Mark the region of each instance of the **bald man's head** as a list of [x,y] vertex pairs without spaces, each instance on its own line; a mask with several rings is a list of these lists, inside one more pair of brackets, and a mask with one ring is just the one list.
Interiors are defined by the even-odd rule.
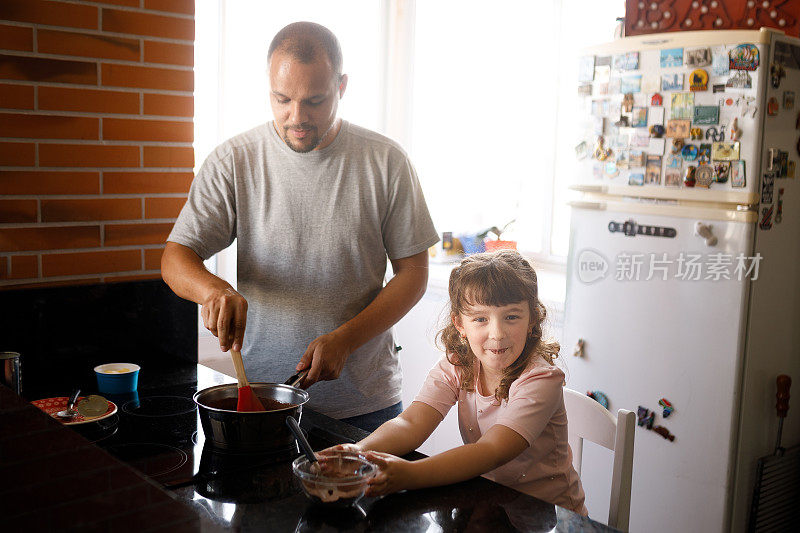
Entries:
[[288,25],[279,31],[273,39],[268,50],[268,61],[272,60],[273,53],[278,50],[288,54],[300,62],[306,64],[313,63],[318,57],[323,52],[329,61],[335,76],[340,77],[342,73],[342,52],[337,38],[332,32],[323,26],[312,22],[297,22]]

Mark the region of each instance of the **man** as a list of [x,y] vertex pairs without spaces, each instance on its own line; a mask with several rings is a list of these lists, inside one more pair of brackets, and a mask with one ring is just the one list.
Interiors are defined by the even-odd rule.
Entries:
[[[427,249],[438,241],[414,170],[402,149],[393,141],[337,118],[337,106],[347,87],[338,40],[328,29],[314,23],[298,22],[283,28],[272,41],[268,55],[273,121],[232,138],[217,148],[206,160],[193,183],[187,201],[169,237],[162,261],[162,277],[179,296],[200,303],[205,327],[219,338],[221,350],[242,350],[249,380],[282,382],[298,370],[309,369],[302,386],[313,386],[310,408],[370,430],[400,413],[400,367],[390,329],[421,298],[427,283]],[[238,291],[206,270],[202,262],[236,240]],[[392,265],[394,277],[383,287],[387,255]]]

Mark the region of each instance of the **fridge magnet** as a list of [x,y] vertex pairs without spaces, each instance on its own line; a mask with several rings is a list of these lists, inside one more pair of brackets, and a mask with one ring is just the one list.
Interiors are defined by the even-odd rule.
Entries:
[[607,396],[599,390],[594,391],[587,391],[587,396],[593,399],[603,406],[605,409],[609,409],[609,402]]
[[640,168],[646,166],[646,153],[642,151],[630,151],[630,166]]
[[637,70],[639,67],[639,51],[634,52],[629,52],[613,56],[612,64],[612,68],[616,70]]
[[581,96],[591,96],[592,94],[592,84],[590,83],[583,83],[578,85],[578,95]]
[[575,347],[573,351],[573,356],[578,357],[583,357],[584,355],[585,341],[582,339],[578,339]]
[[784,109],[790,110],[794,108],[795,96],[795,91],[784,91],[783,96],[783,105]]
[[594,134],[600,136],[605,133],[605,118],[598,116],[591,117],[592,125],[592,130]]
[[741,108],[740,116],[744,117],[748,113],[752,111],[751,117],[754,119],[758,108],[755,104],[756,100],[755,97],[746,96],[740,99],[743,104]]
[[608,100],[594,100],[591,104],[591,114],[594,116],[608,116],[609,112],[609,105]]
[[685,186],[690,187],[694,187],[696,182],[695,178],[696,168],[697,167],[689,165],[685,170],[683,181]]
[[630,75],[631,74],[622,76],[620,84],[620,92],[625,93],[637,93],[641,91],[642,74]]
[[604,174],[606,177],[613,178],[619,176],[619,169],[617,168],[616,161],[611,159],[606,162],[604,168]]
[[621,91],[621,78],[615,75],[610,77],[608,84],[608,94],[619,94]]
[[616,165],[618,169],[623,170],[627,170],[629,167],[629,152],[626,150],[620,150],[616,156]]
[[713,180],[714,172],[710,165],[699,165],[696,170],[695,175],[695,185],[698,187],[709,188]]
[[578,82],[591,82],[594,80],[595,66],[595,56],[586,56],[579,58]]
[[674,410],[674,408],[670,401],[665,398],[661,398],[658,403],[663,409],[662,414],[663,418],[667,418],[671,415]]
[[575,146],[575,151],[576,159],[581,160],[585,159],[589,154],[589,146],[586,141],[582,141]]
[[728,54],[725,53],[723,48],[716,48],[712,55],[712,74],[715,76],[723,76],[729,74],[729,59]]
[[681,177],[681,170],[673,168],[667,168],[665,171],[665,186],[672,187],[680,187],[682,182]]
[[603,177],[603,166],[599,164],[594,164],[592,168],[593,178],[598,179],[602,179]]
[[771,97],[768,101],[767,108],[767,112],[769,116],[776,116],[778,113],[779,107],[777,99],[775,97]]
[[698,153],[697,158],[698,158],[698,162],[703,163],[708,163],[711,158],[711,144],[701,143],[698,149]]
[[673,154],[668,156],[666,160],[666,167],[669,169],[676,169],[680,170],[682,166],[682,158],[678,155]]
[[690,91],[706,91],[708,87],[708,73],[703,69],[695,69],[690,75]]
[[666,139],[662,138],[648,138],[649,141],[647,153],[655,155],[663,155],[665,150],[666,143]]
[[759,65],[759,50],[754,44],[741,44],[729,51],[729,70],[740,70],[753,71],[757,69]]
[[660,64],[661,68],[679,67],[683,65],[683,48],[675,48],[671,49],[660,50]]
[[626,92],[623,97],[622,101],[621,106],[622,111],[626,113],[631,113],[634,103],[634,97],[632,92]]
[[641,127],[646,127],[648,118],[648,107],[640,107],[634,106],[633,108],[631,120],[631,126],[636,128]]
[[784,178],[788,177],[788,152],[783,151],[779,151],[779,160],[778,173],[778,177]]
[[631,145],[638,147],[646,147],[650,146],[650,137],[646,134],[640,129],[636,129],[638,130],[634,130],[634,134],[631,139]]
[[649,129],[650,136],[654,138],[662,138],[666,131],[663,125],[657,124],[653,124]]
[[686,93],[673,93],[671,96],[671,113],[670,117],[673,119],[692,119],[693,115],[694,101],[694,93],[690,92]]
[[774,206],[771,205],[762,207],[761,212],[761,216],[759,224],[759,228],[763,231],[769,231],[772,227],[772,223],[773,207]]
[[628,185],[633,186],[642,186],[644,182],[644,174],[640,173],[629,173]]
[[675,441],[675,436],[670,433],[668,429],[664,427],[659,425],[652,428],[652,430],[671,442]]
[[663,125],[664,121],[665,111],[664,107],[655,107],[649,109],[648,114],[648,125]]
[[719,161],[727,161],[739,159],[740,146],[740,142],[726,142],[714,142],[712,145],[712,160]]
[[730,173],[731,179],[731,187],[738,188],[744,188],[746,184],[745,169],[745,160],[736,160],[731,162],[731,169]]
[[652,93],[660,90],[660,77],[657,75],[650,75],[647,73],[645,73],[642,78],[641,88],[641,92],[648,93]]
[[711,64],[712,60],[711,50],[708,48],[701,48],[699,49],[685,50],[685,63],[687,67],[692,67],[694,68],[706,66]]
[[671,149],[671,153],[674,154],[680,154],[685,144],[685,143],[684,139],[680,138],[675,138],[672,140]]
[[645,173],[644,183],[650,185],[659,185],[661,182],[661,171],[662,157],[658,155],[647,155],[647,163]]
[[650,410],[642,406],[638,406],[637,413],[637,422],[638,426],[643,427],[647,429],[652,429],[654,421],[654,413],[649,411]]
[[780,224],[782,220],[782,199],[784,192],[784,188],[779,188],[779,192],[777,202],[777,206],[775,214],[775,223]]
[[725,125],[721,125],[719,129],[715,127],[711,127],[706,130],[705,136],[706,140],[712,140],[715,142],[719,142],[724,141],[725,137]]
[[788,166],[787,177],[790,178],[795,178],[796,163],[793,159],[788,162]]
[[612,56],[608,55],[609,56],[597,56],[595,59],[595,66],[610,66],[612,63]]
[[685,145],[681,150],[681,157],[686,161],[693,161],[697,159],[699,150],[698,150],[697,146],[693,145]]
[[673,74],[661,74],[661,91],[683,91],[684,75],[681,73],[675,73]]
[[600,96],[604,96],[609,94],[609,89],[608,91],[609,86],[608,82],[595,82],[594,85],[595,89],[595,93]]
[[667,121],[666,134],[667,137],[672,137],[685,139],[690,136],[691,121],[687,119],[674,119],[674,118]]
[[737,71],[732,75],[730,76],[725,85],[728,88],[747,89],[752,88],[752,78],[747,71]]
[[611,154],[611,150],[604,147],[605,140],[603,136],[599,136],[596,142],[596,145],[593,154],[594,158],[599,161],[605,161]]
[[627,115],[622,115],[614,124],[617,128],[630,127],[630,121]]
[[609,83],[610,79],[611,69],[609,65],[596,65],[594,68],[594,81],[598,83]]
[[652,95],[650,105],[653,106],[662,106],[663,104],[663,98],[661,94],[657,93],[656,93]]
[[766,205],[771,205],[773,201],[774,184],[775,176],[773,172],[766,172],[763,176],[761,188],[761,194],[760,203]]
[[693,116],[692,120],[694,124],[701,125],[715,125],[719,123],[719,119],[720,111],[719,106],[712,106],[698,105],[693,107]]
[[702,140],[703,138],[703,132],[702,128],[696,127],[692,127],[690,130],[690,134],[691,140]]
[[725,84],[714,84],[712,87],[712,91],[714,94],[719,93],[725,92],[725,88],[726,88]]
[[781,81],[786,75],[785,69],[781,64],[773,62],[770,67],[770,76],[772,87],[776,89],[780,88]]
[[739,141],[742,135],[742,131],[738,125],[738,118],[734,117],[730,124],[729,131],[730,141]]
[[714,162],[714,182],[721,183],[727,183],[729,176],[731,167],[731,163],[727,161]]

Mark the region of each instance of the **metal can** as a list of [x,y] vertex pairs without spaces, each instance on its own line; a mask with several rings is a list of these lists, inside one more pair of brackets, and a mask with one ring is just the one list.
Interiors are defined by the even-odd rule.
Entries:
[[10,388],[17,394],[21,394],[20,358],[20,353],[7,351],[5,352],[0,352],[0,365],[2,365],[2,371],[0,371],[0,383]]

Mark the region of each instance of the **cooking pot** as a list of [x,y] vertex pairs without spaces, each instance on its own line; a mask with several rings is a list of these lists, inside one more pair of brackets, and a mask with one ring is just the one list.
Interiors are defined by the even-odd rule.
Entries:
[[309,401],[309,392],[294,386],[304,378],[305,372],[291,377],[285,384],[250,382],[253,393],[260,398],[272,399],[291,406],[285,408],[263,411],[241,412],[213,407],[226,399],[235,399],[239,396],[237,383],[219,385],[201,390],[193,395],[193,400],[197,404],[206,441],[215,447],[224,450],[239,452],[261,452],[277,450],[295,445],[295,439],[285,422],[286,416],[291,416],[299,422],[302,414],[302,406]]

